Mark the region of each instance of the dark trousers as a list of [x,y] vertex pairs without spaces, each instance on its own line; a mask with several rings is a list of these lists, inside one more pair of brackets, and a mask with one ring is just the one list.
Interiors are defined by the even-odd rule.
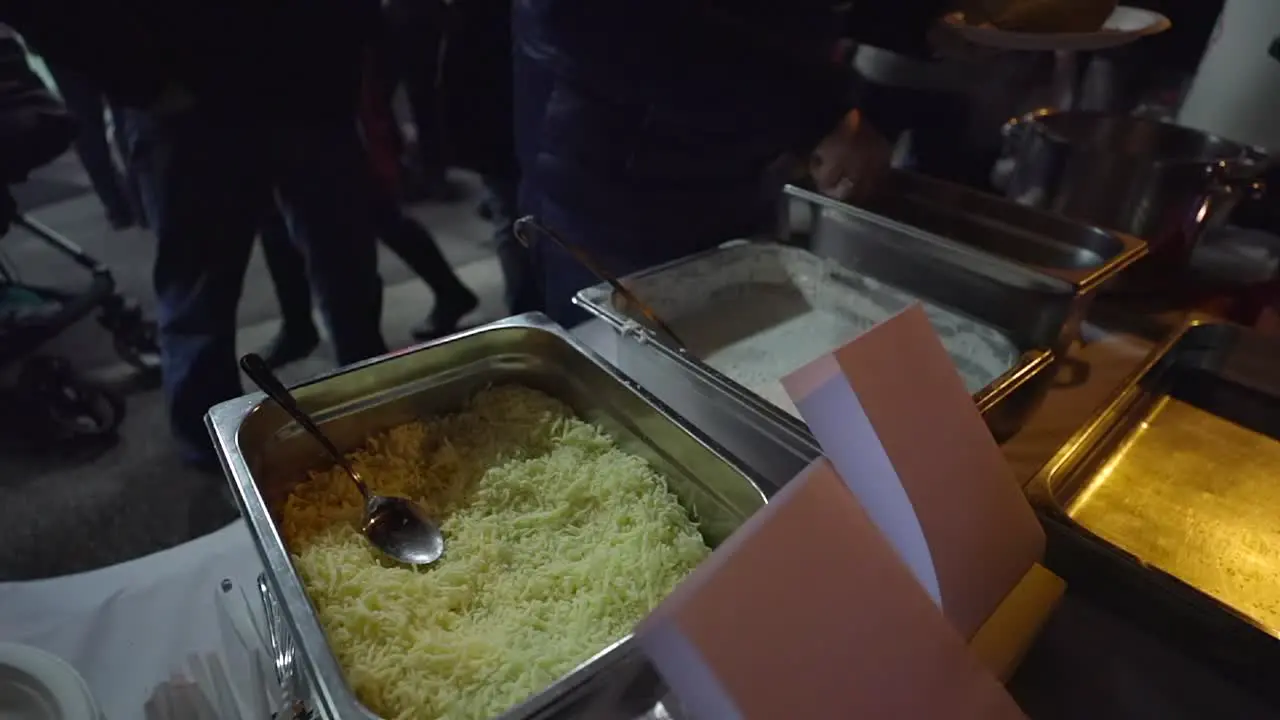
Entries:
[[494,228],[494,242],[505,284],[505,299],[509,314],[518,314],[542,310],[544,303],[529,251],[514,235],[514,224],[519,216],[518,200],[519,186],[518,172],[502,176],[488,174],[482,178],[488,195],[488,203]]
[[260,238],[264,256],[279,305],[282,321],[282,333],[286,335],[297,334],[314,336],[315,330],[312,317],[312,297],[310,284],[306,272],[305,257],[294,244],[285,221],[278,209],[272,206],[260,229]]
[[196,110],[166,117],[142,116],[136,153],[144,200],[159,242],[153,280],[159,303],[158,320],[165,389],[172,428],[190,460],[209,461],[212,452],[202,419],[209,407],[242,393],[236,361],[236,312],[250,251],[274,191],[291,236],[302,250],[341,365],[386,352],[380,332],[381,288],[376,265],[376,251],[363,189],[367,166],[353,118],[292,122]]
[[[371,226],[375,234],[421,278],[435,294],[437,304],[446,304],[470,297],[470,292],[456,275],[430,232],[413,218],[405,215],[393,197],[379,188],[374,188],[370,198]],[[291,240],[288,227],[280,213],[272,209],[261,228],[261,238],[265,259],[274,284],[281,311],[284,332],[309,332],[312,320],[311,292],[302,255]]]
[[[107,108],[104,95],[78,73],[50,64],[50,69],[64,103],[77,124],[75,150],[89,178],[95,192],[113,222],[131,221],[137,213],[139,200],[133,195],[127,172],[123,174],[117,165],[108,142],[105,115]],[[114,128],[114,139],[121,155],[127,157],[129,145],[126,115],[113,107],[111,111]]]
[[423,280],[434,293],[437,306],[452,303],[462,298],[470,298],[471,294],[458,277],[441,251],[433,235],[418,221],[404,213],[395,198],[387,192],[380,191],[375,193],[372,204],[372,217],[377,237]]
[[392,0],[384,10],[394,72],[403,83],[417,133],[417,147],[421,168],[428,178],[443,174],[449,162],[440,91],[440,55],[448,9],[441,0]]
[[[571,327],[588,319],[588,314],[572,304],[572,297],[579,290],[598,282],[590,272],[544,239],[534,236],[531,248],[525,248],[518,242],[498,247],[509,295],[515,283],[526,302],[565,327]],[[513,52],[513,75],[515,124],[514,135],[521,176],[517,189],[517,205],[520,215],[531,214],[560,233],[568,232],[555,217],[549,218],[545,190],[538,181],[538,167],[546,109],[555,84],[555,76],[517,45]]]

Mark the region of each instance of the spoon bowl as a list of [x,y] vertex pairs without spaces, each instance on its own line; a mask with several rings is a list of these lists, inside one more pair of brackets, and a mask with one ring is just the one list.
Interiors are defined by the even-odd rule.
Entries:
[[[425,565],[433,563],[444,554],[444,541],[441,532],[416,503],[404,498],[374,495],[366,503],[362,531],[373,545],[400,562],[411,565]],[[424,533],[424,528],[431,530]]]
[[342,468],[359,490],[364,500],[364,509],[361,530],[371,544],[392,559],[407,565],[419,566],[434,563],[444,554],[444,540],[439,528],[417,504],[407,499],[374,494],[352,465],[305,411],[300,408],[294,397],[259,355],[249,354],[241,357],[240,367],[258,387],[270,397],[322,446],[338,466]]

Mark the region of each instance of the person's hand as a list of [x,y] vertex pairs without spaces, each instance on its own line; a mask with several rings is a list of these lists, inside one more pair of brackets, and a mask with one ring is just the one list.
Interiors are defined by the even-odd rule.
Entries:
[[809,170],[819,192],[840,200],[847,201],[863,197],[872,191],[889,166],[891,151],[885,139],[865,121],[856,109],[841,119],[836,128],[821,141],[812,154]]

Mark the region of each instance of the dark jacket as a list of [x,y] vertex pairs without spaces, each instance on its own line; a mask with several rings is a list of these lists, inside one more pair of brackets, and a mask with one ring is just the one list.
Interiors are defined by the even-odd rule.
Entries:
[[828,0],[517,0],[515,8],[517,139],[522,175],[521,210],[542,214],[575,242],[589,245],[619,272],[677,257],[761,228],[774,201],[766,189],[766,169],[786,151],[806,155],[852,106],[849,72],[832,61],[842,28]]
[[831,60],[841,34],[836,4],[831,0],[516,0],[516,38],[522,50],[557,74],[610,101],[647,107],[656,115],[699,126],[763,134],[783,147],[808,150],[851,106],[846,76]]
[[513,118],[511,0],[456,0],[446,12],[445,43],[442,72],[443,84],[442,98],[445,132],[453,164],[474,170],[483,175],[510,178],[516,176]]
[[360,84],[362,53],[378,18],[378,0],[47,0],[0,0],[0,20],[16,28],[40,53],[86,76],[120,104],[147,108],[168,88],[181,87],[204,106],[227,112],[248,113],[264,117],[284,113],[301,119],[355,111]]

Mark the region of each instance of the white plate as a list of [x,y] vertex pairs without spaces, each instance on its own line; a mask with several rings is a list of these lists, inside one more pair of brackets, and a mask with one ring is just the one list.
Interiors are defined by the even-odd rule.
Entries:
[[100,714],[84,680],[71,665],[50,653],[23,645],[0,643],[0,720],[99,720]]
[[963,12],[954,12],[944,16],[943,22],[967,40],[977,45],[998,49],[1022,51],[1094,51],[1122,46],[1147,36],[1164,32],[1172,26],[1171,21],[1161,13],[1120,5],[1111,15],[1100,30],[1094,32],[1074,33],[1041,33],[1004,31],[989,25],[966,25]]

